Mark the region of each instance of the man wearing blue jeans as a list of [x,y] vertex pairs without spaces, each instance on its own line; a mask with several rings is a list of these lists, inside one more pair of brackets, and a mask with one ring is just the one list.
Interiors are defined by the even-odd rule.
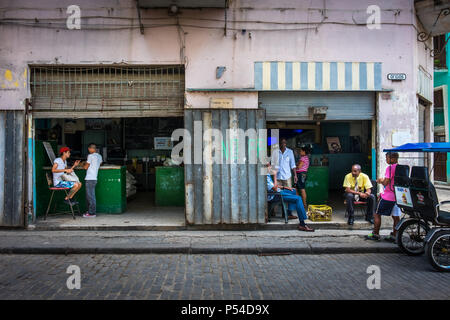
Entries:
[[101,155],[97,153],[97,148],[94,143],[90,143],[88,147],[89,154],[86,162],[84,165],[84,169],[87,169],[85,180],[86,190],[86,199],[88,212],[87,212],[82,216],[86,218],[96,217],[96,200],[95,189],[97,182],[98,171],[102,161]]
[[[283,198],[284,202],[287,202],[289,211],[296,210],[298,215],[299,223],[298,229],[301,231],[313,232],[315,230],[307,226],[304,221],[308,218],[307,217],[303,204],[303,201],[301,197],[297,195],[295,189],[289,187],[277,185],[276,181],[274,183],[270,174],[271,168],[269,164],[268,168],[269,172],[267,175],[267,189],[268,191],[272,190],[280,193]],[[272,194],[268,194],[268,201],[270,201],[276,196]]]
[[[287,147],[287,141],[285,138],[281,138],[280,142],[280,146],[278,150],[274,150],[272,154],[272,163],[277,172],[276,173],[276,180],[277,184],[281,187],[288,187],[285,189],[292,189],[292,177],[294,177],[294,183],[297,183],[297,175],[295,171],[296,165],[294,154],[292,150]],[[292,210],[288,208],[288,219],[296,219],[297,217],[292,214]]]

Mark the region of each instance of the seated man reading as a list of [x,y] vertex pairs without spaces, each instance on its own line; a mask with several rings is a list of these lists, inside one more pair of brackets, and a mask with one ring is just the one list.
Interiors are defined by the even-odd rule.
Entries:
[[363,202],[367,202],[366,220],[373,224],[373,211],[375,207],[376,198],[371,191],[373,187],[371,182],[368,176],[361,172],[361,166],[355,163],[352,167],[352,172],[346,175],[344,181],[343,186],[345,189],[345,194],[346,204],[348,216],[348,224],[353,226],[354,220],[354,202],[357,201]]
[[[287,186],[279,186],[275,179],[275,184],[270,174],[271,170],[271,167],[269,163],[268,167],[267,182],[267,189],[268,191],[272,190],[276,192],[280,192],[283,198],[284,202],[288,202],[288,209],[291,211],[296,209],[299,221],[298,230],[303,231],[313,232],[315,230],[310,227],[306,225],[304,221],[308,218],[307,217],[303,204],[303,201],[301,197],[297,195],[295,189]],[[275,196],[275,195],[268,193],[268,201],[271,201]]]

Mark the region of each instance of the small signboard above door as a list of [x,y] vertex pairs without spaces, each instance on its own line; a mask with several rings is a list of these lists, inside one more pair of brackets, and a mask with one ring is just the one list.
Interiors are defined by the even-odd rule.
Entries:
[[215,109],[229,109],[233,108],[233,98],[211,98],[210,101],[210,108]]
[[401,81],[406,80],[406,74],[404,73],[388,73],[387,77],[389,79],[387,80],[397,81]]

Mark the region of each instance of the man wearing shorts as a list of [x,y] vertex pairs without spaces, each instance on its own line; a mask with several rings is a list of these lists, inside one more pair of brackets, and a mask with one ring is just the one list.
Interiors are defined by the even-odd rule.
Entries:
[[69,174],[73,172],[73,168],[77,166],[80,162],[79,160],[75,161],[74,165],[69,170],[67,167],[67,160],[70,156],[70,149],[67,147],[62,147],[59,152],[60,156],[54,160],[53,167],[52,165],[53,183],[54,187],[61,188],[71,188],[68,194],[63,201],[67,204],[74,205],[79,203],[73,200],[72,200],[74,196],[80,189],[82,185],[80,182],[65,181],[61,178],[65,172]]
[[399,157],[398,153],[386,153],[386,161],[389,166],[386,168],[385,177],[383,178],[379,178],[375,181],[381,184],[385,187],[383,192],[381,194],[381,199],[378,204],[376,211],[374,215],[374,228],[372,233],[365,237],[370,240],[380,241],[380,237],[379,232],[381,224],[381,216],[392,216],[393,220],[394,220],[393,231],[389,237],[388,236],[386,240],[393,242],[395,241],[396,232],[395,227],[398,224],[400,217],[398,210],[395,210],[396,203],[395,199],[394,186],[394,181],[395,171]]

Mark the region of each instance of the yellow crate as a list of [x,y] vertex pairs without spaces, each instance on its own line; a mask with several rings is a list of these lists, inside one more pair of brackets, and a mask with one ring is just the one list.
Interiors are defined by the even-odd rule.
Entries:
[[309,205],[308,208],[308,215],[310,220],[313,221],[331,221],[332,219],[332,209],[330,206],[324,205]]

